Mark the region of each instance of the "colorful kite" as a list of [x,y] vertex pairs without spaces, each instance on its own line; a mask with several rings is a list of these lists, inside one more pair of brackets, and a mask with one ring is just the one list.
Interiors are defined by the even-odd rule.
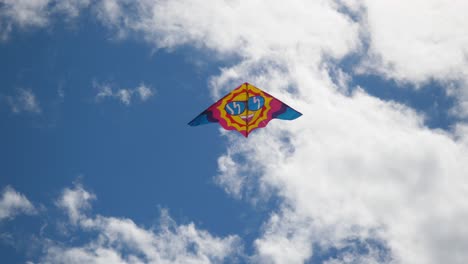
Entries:
[[221,126],[227,130],[236,130],[246,137],[255,129],[265,127],[269,121],[275,118],[286,120],[293,120],[303,115],[287,105],[269,94],[254,86],[248,83],[244,83],[219,100],[204,111],[191,121],[189,123],[190,126],[196,126],[210,123],[219,122]]

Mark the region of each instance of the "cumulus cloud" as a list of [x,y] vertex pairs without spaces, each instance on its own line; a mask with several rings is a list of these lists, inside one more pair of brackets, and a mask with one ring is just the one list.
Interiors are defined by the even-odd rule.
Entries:
[[18,93],[14,96],[6,96],[7,101],[11,108],[11,111],[15,113],[28,112],[33,113],[37,113],[35,114],[41,113],[41,109],[38,101],[34,93],[29,89],[18,89],[17,92]]
[[12,218],[19,214],[34,214],[36,211],[35,207],[32,204],[23,194],[16,192],[12,187],[8,186],[3,189],[0,200],[0,221],[7,219]]
[[393,78],[400,80],[421,83],[431,79],[454,80],[467,77],[468,56],[468,22],[465,18],[464,10],[468,9],[468,1],[453,1],[449,3],[442,0],[431,0],[427,1],[417,0],[410,3],[403,1],[360,1],[365,8],[365,21],[370,39],[370,53],[371,57],[369,63],[377,70]]
[[[235,138],[229,152],[220,159],[221,178],[228,178],[223,186],[231,190],[230,182],[246,181],[245,175],[261,175],[256,180],[258,186],[263,186],[265,195],[274,191],[285,200],[278,213],[273,216],[266,225],[263,236],[256,241],[259,256],[281,263],[285,255],[274,248],[282,247],[291,249],[288,258],[297,259],[299,264],[313,255],[313,248],[340,248],[342,244],[355,245],[355,239],[364,240],[373,239],[384,245],[380,249],[382,255],[388,250],[394,259],[404,263],[462,263],[466,256],[463,249],[467,244],[467,230],[462,220],[468,216],[468,207],[463,201],[468,197],[468,190],[464,175],[468,162],[468,149],[449,135],[439,131],[432,131],[424,127],[419,116],[409,109],[394,103],[383,102],[362,92],[358,92],[349,98],[338,95],[328,97],[331,102],[316,102],[312,105],[299,105],[305,117],[310,116],[308,120],[298,120],[293,124],[272,123],[274,128],[251,135],[256,144],[240,144]],[[236,167],[245,174],[231,174],[232,167]],[[235,162],[237,155],[245,156],[243,163]],[[237,183],[232,189],[239,190]],[[227,161],[234,163],[231,168]],[[377,259],[373,260],[378,263],[383,263]]]
[[95,98],[99,101],[105,98],[113,98],[117,99],[122,103],[127,106],[131,104],[132,100],[135,96],[139,98],[142,103],[146,101],[155,94],[155,90],[149,87],[143,83],[139,85],[139,86],[135,88],[125,89],[124,88],[115,90],[115,92],[109,84],[101,84],[94,81],[93,86],[99,90]]
[[[273,121],[267,129],[256,132],[249,141],[238,142],[240,138],[227,134],[231,145],[219,161],[220,175],[216,178],[219,184],[234,196],[265,200],[272,195],[280,197],[282,202],[265,223],[261,235],[255,242],[256,253],[252,257],[255,261],[267,263],[301,263],[321,256],[324,263],[442,263],[461,263],[468,258],[466,251],[468,230],[463,222],[468,215],[468,188],[463,174],[468,168],[465,126],[459,125],[456,133],[429,129],[424,124],[424,117],[412,109],[395,102],[387,102],[371,96],[358,87],[347,97],[342,91],[348,88],[348,75],[339,69],[339,61],[347,55],[357,54],[364,59],[360,68],[363,72],[421,85],[432,79],[445,83],[466,77],[466,27],[463,13],[465,1],[417,1],[410,4],[396,1],[290,1],[286,7],[281,1],[248,1],[227,1],[214,3],[192,0],[160,1],[141,1],[132,6],[133,13],[123,12],[125,1],[107,0],[101,9],[100,18],[122,36],[139,34],[159,48],[172,48],[187,44],[211,50],[221,55],[238,55],[240,63],[222,69],[221,74],[210,81],[215,95],[247,80],[267,90],[305,114],[295,122]],[[331,71],[342,72],[341,77],[331,76]]]
[[468,2],[461,0],[448,2],[441,0],[432,0],[426,1],[420,0],[408,2],[404,1],[364,0],[360,1],[350,1],[349,5],[360,11],[358,13],[362,20],[361,27],[369,42],[369,49],[358,71],[365,73],[377,73],[401,82],[412,84],[419,88],[432,81],[440,82],[447,90],[447,94],[458,98],[459,104],[453,113],[462,117],[468,117],[468,23],[464,10],[468,9]]
[[[276,57],[283,53],[294,53],[302,52],[319,54],[327,49],[328,55],[339,57],[348,52],[349,47],[354,47],[358,45],[357,33],[358,27],[334,8],[334,3],[330,1],[315,1],[307,4],[302,1],[292,1],[289,8],[284,8],[284,3],[280,1],[270,1],[267,6],[261,1],[251,1],[244,3],[237,1],[223,1],[215,3],[208,3],[198,0],[155,1],[151,0],[140,1],[131,5],[132,12],[122,12],[128,2],[119,0],[105,0],[99,8],[100,19],[107,25],[124,35],[135,34],[140,34],[149,42],[153,43],[160,48],[170,48],[186,44],[209,48],[220,53],[236,54],[240,56],[258,59],[262,57]],[[313,27],[319,23],[322,27]],[[318,62],[318,57],[312,62]],[[311,45],[317,49],[309,48]],[[190,6],[190,11],[185,7]],[[309,60],[315,57],[310,56]]]
[[77,227],[82,231],[97,233],[97,238],[81,246],[68,247],[62,244],[52,241],[48,241],[45,246],[45,253],[39,263],[195,263],[220,263],[237,255],[240,249],[240,242],[238,236],[228,236],[223,239],[212,235],[206,231],[197,229],[193,223],[185,225],[177,225],[170,217],[166,210],[162,210],[160,223],[156,228],[147,229],[139,226],[129,219],[123,218],[108,217],[99,215],[94,216],[89,212],[91,200],[95,199],[95,195],[87,191],[80,185],[76,185],[72,188],[66,188],[56,204],[67,213],[71,224]]

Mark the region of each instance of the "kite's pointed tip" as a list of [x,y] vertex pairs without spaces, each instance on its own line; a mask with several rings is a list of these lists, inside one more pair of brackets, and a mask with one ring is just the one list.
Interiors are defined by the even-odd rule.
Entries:
[[245,131],[238,131],[246,138],[248,138],[249,133]]

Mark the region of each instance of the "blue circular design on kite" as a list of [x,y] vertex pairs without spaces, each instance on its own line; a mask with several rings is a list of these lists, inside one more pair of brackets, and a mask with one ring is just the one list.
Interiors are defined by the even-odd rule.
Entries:
[[260,109],[264,106],[265,101],[264,97],[260,96],[253,96],[248,99],[248,109],[251,111],[256,111]]
[[226,104],[225,109],[230,115],[239,115],[245,111],[246,106],[245,102],[241,101],[233,101]]

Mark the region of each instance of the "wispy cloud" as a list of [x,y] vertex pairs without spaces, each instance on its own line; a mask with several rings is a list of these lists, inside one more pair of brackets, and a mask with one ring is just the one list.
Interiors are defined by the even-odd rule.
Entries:
[[9,186],[6,186],[2,191],[0,199],[0,221],[12,218],[19,214],[32,214],[36,213],[36,209],[33,205],[23,194],[19,193]]
[[133,92],[134,93],[138,94],[138,97],[139,95],[141,101],[145,101],[149,99],[150,97],[154,95],[154,93],[153,89],[150,88],[143,84],[142,84],[136,88]]
[[111,98],[118,99],[122,103],[127,106],[131,104],[135,97],[139,98],[140,101],[145,102],[151,97],[155,95],[155,90],[142,83],[135,88],[131,88],[127,89],[123,88],[114,90],[109,84],[104,84],[93,82],[93,87],[97,88],[98,92],[95,97],[98,102],[106,98]]
[[49,241],[44,245],[44,254],[39,263],[180,263],[219,263],[236,255],[240,250],[239,238],[235,236],[228,236],[224,238],[215,237],[207,232],[196,228],[194,224],[178,225],[171,219],[166,210],[162,210],[161,220],[156,230],[143,228],[134,223],[131,219],[101,216],[89,213],[90,203],[96,196],[84,189],[81,185],[77,184],[72,188],[66,188],[56,203],[68,216],[71,224],[78,228],[80,232],[91,232],[96,233],[98,238],[80,246],[67,247],[57,242]]
[[53,2],[52,9],[53,12],[62,13],[66,14],[72,18],[79,16],[80,12],[84,9],[91,5],[91,3],[95,0],[50,0],[48,1]]
[[33,113],[37,113],[35,114],[41,113],[41,109],[38,101],[34,93],[29,89],[18,89],[17,92],[18,93],[14,96],[6,96],[6,99],[11,108],[11,111],[15,113],[28,112]]
[[43,26],[47,24],[48,18],[48,7],[50,0],[1,0],[1,10],[0,17],[4,22],[6,24],[15,24],[21,27],[34,26]]
[[66,211],[70,221],[72,224],[77,225],[78,221],[84,218],[84,212],[91,207],[91,201],[97,198],[93,194],[86,191],[80,184],[76,184],[73,189],[65,188],[62,193],[62,195],[56,203],[58,207]]
[[48,26],[55,15],[66,15],[70,18],[74,18],[78,16],[81,10],[87,7],[91,4],[91,0],[0,0],[0,40],[7,40],[11,31],[15,28],[25,29],[34,28],[40,28]]

